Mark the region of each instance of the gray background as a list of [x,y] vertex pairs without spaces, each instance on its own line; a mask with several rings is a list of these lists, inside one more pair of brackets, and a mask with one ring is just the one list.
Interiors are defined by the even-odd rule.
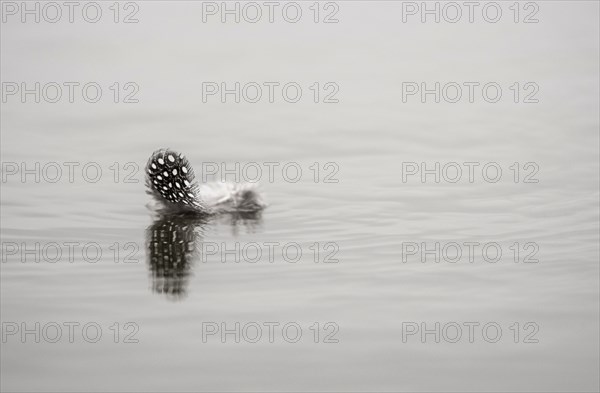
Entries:
[[[81,340],[37,343],[12,336],[1,346],[1,390],[30,391],[340,390],[433,391],[598,391],[599,241],[598,2],[588,1],[539,1],[538,24],[513,23],[508,2],[500,2],[505,13],[500,23],[487,23],[477,13],[475,23],[420,23],[416,16],[403,23],[401,2],[337,2],[339,24],[314,23],[306,2],[301,22],[249,23],[221,23],[214,16],[203,24],[201,2],[139,2],[138,24],[114,23],[106,2],[100,23],[22,23],[13,17],[1,25],[2,82],[99,82],[105,92],[100,102],[90,105],[77,96],[74,103],[23,103],[13,97],[1,106],[1,152],[4,163],[97,162],[105,171],[101,181],[22,182],[17,175],[2,183],[2,242],[97,242],[104,251],[100,262],[21,263],[17,254],[1,264],[2,322],[98,322],[103,328],[104,337],[94,345]],[[206,225],[204,240],[215,242],[299,242],[306,253],[313,242],[337,242],[339,264],[313,264],[309,258],[290,265],[279,254],[274,263],[222,263],[216,258],[194,263],[185,298],[177,300],[152,292],[145,252],[145,230],[152,222],[143,185],[143,166],[151,151],[166,146],[182,151],[200,172],[201,162],[297,162],[306,170],[314,162],[339,164],[338,183],[316,183],[306,174],[298,183],[260,181],[270,205],[258,223],[233,226],[226,218]],[[539,264],[514,263],[509,255],[494,265],[477,256],[473,263],[421,263],[415,257],[402,264],[402,242],[452,242],[499,242],[507,254],[512,243],[537,242]],[[496,81],[505,93],[497,104],[489,104],[477,96],[474,103],[401,102],[403,82]],[[498,162],[505,171],[501,182],[446,183],[402,181],[402,162]],[[305,93],[300,102],[222,103],[215,99],[202,103],[203,81],[301,83]],[[221,343],[218,338],[202,343],[202,322],[299,322],[305,335],[300,342]],[[503,329],[503,339],[492,345],[476,335],[475,342],[402,341],[402,322],[497,322]],[[339,84],[338,104],[313,103],[307,87],[316,81]],[[114,344],[108,326],[129,321],[139,324],[138,344]],[[539,84],[538,104],[514,103],[508,86],[517,81]],[[514,162],[539,164],[538,184],[513,183],[508,167]],[[113,103],[109,85],[134,81],[140,87],[137,104]],[[339,324],[338,344],[313,343],[309,328],[314,322]],[[107,168],[115,162],[139,164],[138,183],[114,182]],[[538,323],[537,344],[513,343],[510,324]],[[110,247],[114,242],[138,244],[137,264],[115,263]]]

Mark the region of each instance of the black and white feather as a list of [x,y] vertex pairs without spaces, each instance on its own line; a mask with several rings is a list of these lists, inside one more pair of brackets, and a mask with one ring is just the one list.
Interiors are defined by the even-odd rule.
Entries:
[[255,184],[210,183],[201,185],[197,184],[192,166],[182,154],[169,149],[160,149],[153,153],[146,166],[146,184],[148,191],[160,205],[160,210],[167,212],[210,214],[229,212],[251,212],[261,210],[266,206]]

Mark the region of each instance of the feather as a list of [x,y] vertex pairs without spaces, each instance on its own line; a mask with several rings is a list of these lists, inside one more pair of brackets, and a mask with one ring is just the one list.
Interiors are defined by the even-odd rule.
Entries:
[[208,214],[243,212],[254,212],[264,209],[266,206],[256,184],[246,183],[242,184],[223,182],[217,182],[198,185],[195,179],[194,171],[188,160],[181,154],[169,149],[161,149],[154,152],[149,159],[145,169],[147,191],[159,204],[159,210],[164,213],[185,213]]

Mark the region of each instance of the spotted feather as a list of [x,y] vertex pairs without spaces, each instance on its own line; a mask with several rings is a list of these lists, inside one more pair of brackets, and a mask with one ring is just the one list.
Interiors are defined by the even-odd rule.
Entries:
[[181,154],[169,149],[161,149],[154,152],[147,162],[146,169],[146,184],[150,193],[157,200],[163,204],[166,209],[182,211],[191,211],[201,213],[207,212],[207,208],[203,203],[198,192],[198,186],[196,182],[193,169],[186,158]]
[[188,213],[207,214],[253,212],[261,211],[266,206],[255,184],[235,184],[224,182],[203,184],[199,186],[196,181],[193,169],[187,159],[181,154],[169,149],[160,149],[153,153],[146,166],[146,184],[149,192],[162,206],[162,212],[169,213]]

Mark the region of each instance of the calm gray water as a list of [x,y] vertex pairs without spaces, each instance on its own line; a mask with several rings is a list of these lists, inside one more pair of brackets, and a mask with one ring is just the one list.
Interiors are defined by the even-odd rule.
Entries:
[[[103,14],[96,24],[82,19],[80,2],[71,24],[65,7],[60,21],[49,24],[56,12],[40,3],[41,22],[21,21],[21,6],[3,2],[1,146],[2,161],[1,222],[2,252],[1,277],[1,389],[8,391],[599,391],[599,3],[594,1],[542,1],[518,4],[518,24],[512,2],[499,2],[503,17],[495,24],[482,18],[480,2],[469,24],[467,7],[458,23],[447,22],[456,14],[440,2],[440,24],[401,2],[344,1],[318,5],[318,23],[312,2],[298,2],[302,14],[297,24],[285,20],[295,17],[296,7],[278,2],[269,24],[267,7],[259,3],[263,19],[251,24],[256,10],[240,2],[240,23],[231,16],[222,24],[220,3],[150,1],[118,5],[117,21],[112,3],[99,3]],[[164,146],[184,152],[199,175],[223,164],[244,181],[261,169],[260,186],[270,206],[259,216],[219,216],[202,223],[157,218],[149,208],[142,175],[148,155]],[[431,95],[402,95],[411,86],[432,88],[440,81],[440,103]],[[223,81],[230,90],[240,82],[240,97],[205,94]],[[182,259],[178,264],[161,263],[147,248],[160,243],[161,254]],[[503,89],[496,103],[493,89],[484,97],[480,88],[491,81]],[[292,89],[283,97],[281,87],[291,81],[303,89],[297,103]],[[82,86],[92,81],[103,89],[97,103],[93,88],[83,97]],[[439,184],[431,172],[421,181],[420,163],[430,170],[439,162]],[[22,97],[21,88],[33,89],[40,82],[40,104],[33,93]],[[270,103],[266,82],[278,82]],[[479,82],[469,103],[467,82]],[[71,103],[66,82],[77,82]],[[457,85],[462,87],[462,98],[451,104]],[[263,95],[253,104],[258,83]],[[56,104],[56,83],[63,90]],[[72,182],[66,165],[74,165]]]

